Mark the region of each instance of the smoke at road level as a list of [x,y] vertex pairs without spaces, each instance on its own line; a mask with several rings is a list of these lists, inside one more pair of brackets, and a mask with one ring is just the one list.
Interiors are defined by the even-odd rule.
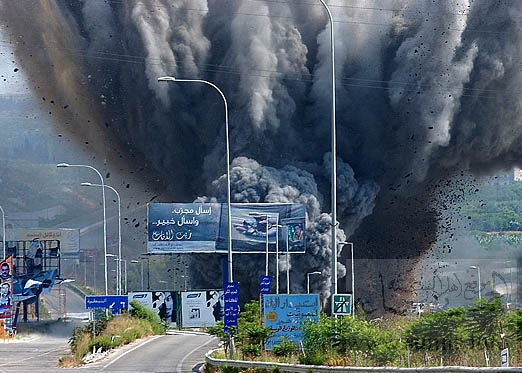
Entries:
[[[157,83],[158,76],[208,80],[220,87],[227,98],[230,111],[233,202],[298,202],[307,205],[308,254],[292,257],[291,266],[296,272],[292,291],[304,290],[304,272],[322,270],[321,290],[328,292],[330,265],[330,59],[329,22],[319,2],[239,0],[229,1],[216,0],[36,1],[2,1],[0,16],[32,89],[47,100],[41,106],[47,110],[51,98],[57,125],[82,142],[89,141],[93,152],[113,163],[140,164],[158,174],[169,189],[171,201],[224,199],[226,195],[223,103],[217,92],[208,86],[191,83]],[[522,131],[518,88],[522,80],[520,39],[521,3],[508,1],[469,1],[437,3],[422,0],[354,1],[330,0],[336,35],[337,108],[339,239],[356,241],[357,258],[415,258],[430,248],[436,237],[439,219],[432,193],[456,169],[485,173],[519,164]],[[263,258],[238,258],[238,271],[251,276],[250,268],[259,268]],[[362,302],[373,298],[370,290],[358,289]],[[201,277],[210,271],[200,270]]]

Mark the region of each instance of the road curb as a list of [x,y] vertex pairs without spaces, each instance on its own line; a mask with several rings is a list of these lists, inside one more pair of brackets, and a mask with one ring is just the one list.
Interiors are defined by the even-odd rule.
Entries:
[[396,372],[405,373],[422,372],[437,373],[450,373],[471,372],[475,373],[498,372],[522,372],[522,367],[512,367],[508,368],[496,367],[472,367],[454,366],[436,367],[414,368],[384,367],[351,367],[329,366],[303,365],[267,362],[218,359],[211,357],[212,353],[221,349],[209,350],[205,356],[205,362],[213,366],[222,367],[226,366],[231,367],[241,368],[254,370],[259,369],[270,371],[276,368],[284,372],[307,373],[330,373],[334,372],[367,373],[369,372],[374,373]]

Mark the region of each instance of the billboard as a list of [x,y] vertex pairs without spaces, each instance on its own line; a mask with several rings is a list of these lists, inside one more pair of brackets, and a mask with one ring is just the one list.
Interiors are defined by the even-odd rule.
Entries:
[[13,266],[12,257],[10,256],[4,260],[0,262],[0,320],[2,320],[4,325],[4,329],[8,330],[12,329],[13,321],[13,317],[12,313],[13,309],[12,289],[13,281],[13,275],[12,270]]
[[61,228],[55,229],[45,229],[33,228],[29,229],[21,228],[10,228],[6,230],[6,235],[9,241],[28,241],[39,240],[37,241],[55,240],[60,241],[60,250],[62,254],[71,254],[79,252],[80,244],[80,230],[78,229]]
[[265,349],[272,349],[274,345],[278,345],[284,340],[294,342],[297,346],[302,339],[302,326],[306,320],[318,321],[320,312],[320,302],[318,294],[309,294],[283,295],[265,294],[263,297],[263,312],[265,325],[275,332],[274,336],[268,339],[265,344]]
[[169,326],[177,326],[177,291],[150,291],[148,292],[128,292],[128,299],[129,305],[132,300],[135,300],[146,307],[156,312],[159,316],[161,320],[165,321]]
[[222,290],[208,290],[204,291],[197,291],[181,292],[181,313],[182,327],[197,327],[195,328],[214,326],[218,321],[223,320],[225,310],[224,293]]
[[[228,204],[208,203],[148,203],[148,239],[147,248],[149,253],[184,253],[203,252],[212,253],[219,252],[226,253],[228,249]],[[232,231],[232,250],[237,253],[265,253],[267,245],[270,252],[280,252],[301,253],[305,252],[305,222],[306,212],[303,204],[232,204],[231,209]]]

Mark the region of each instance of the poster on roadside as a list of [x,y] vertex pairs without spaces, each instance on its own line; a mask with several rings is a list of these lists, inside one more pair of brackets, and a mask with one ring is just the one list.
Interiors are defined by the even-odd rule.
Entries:
[[130,304],[133,299],[147,308],[157,313],[162,320],[172,327],[177,325],[177,308],[178,292],[174,291],[149,291],[145,292],[128,292],[129,309],[133,307]]
[[218,321],[223,320],[225,303],[224,302],[224,292],[221,290],[206,290],[204,291],[190,291],[181,293],[181,319],[182,327],[193,328],[214,326]]
[[0,262],[0,319],[3,322],[5,331],[12,329],[13,320],[12,315],[13,304],[12,295],[12,286],[13,282],[12,273],[12,256],[10,256],[4,260]]
[[320,312],[320,300],[318,294],[284,294],[286,295],[265,294],[263,297],[263,313],[265,326],[269,327],[274,333],[274,336],[268,339],[265,344],[265,348],[269,350],[283,341],[293,341],[297,346],[302,339],[302,327],[307,320],[318,321]]

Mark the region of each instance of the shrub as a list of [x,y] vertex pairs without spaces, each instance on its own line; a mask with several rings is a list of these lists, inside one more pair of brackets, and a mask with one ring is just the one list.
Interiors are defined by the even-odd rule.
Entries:
[[167,327],[161,320],[158,314],[143,305],[135,300],[132,300],[130,303],[131,308],[128,313],[133,317],[146,320],[149,322],[153,330],[154,334],[165,334]]
[[283,340],[280,344],[273,346],[272,351],[276,356],[283,357],[290,357],[297,353],[297,347],[292,341],[283,339]]
[[245,345],[241,346],[241,352],[244,358],[253,358],[261,356],[261,349],[259,345],[247,344],[249,345]]
[[113,344],[113,338],[109,336],[105,335],[100,335],[102,336],[98,336],[91,341],[89,346],[89,350],[93,351],[91,350],[97,351],[101,348],[102,351],[107,351],[114,347]]
[[319,350],[314,350],[310,351],[305,354],[299,355],[299,356],[298,360],[300,364],[309,365],[324,365],[328,358],[327,358],[326,354],[323,353]]

